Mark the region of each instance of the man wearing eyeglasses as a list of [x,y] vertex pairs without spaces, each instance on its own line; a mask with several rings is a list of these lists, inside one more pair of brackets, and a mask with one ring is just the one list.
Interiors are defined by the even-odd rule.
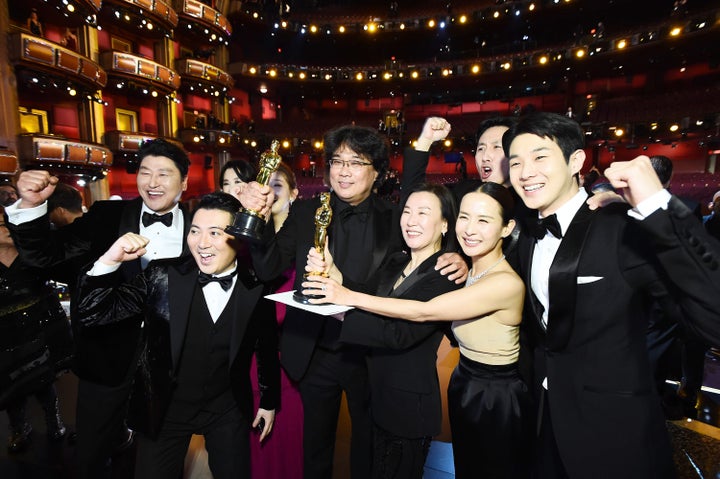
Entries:
[[[342,324],[331,317],[325,317],[295,308],[288,308],[280,341],[281,361],[289,376],[298,382],[304,408],[304,479],[330,479],[332,475],[335,440],[341,397],[345,391],[352,424],[350,468],[353,479],[365,479],[371,476],[371,423],[369,415],[369,392],[364,350],[358,346],[341,343],[338,338]],[[343,283],[352,289],[373,292],[376,288],[372,276],[387,255],[401,250],[403,244],[399,224],[400,211],[398,206],[378,197],[374,192],[377,181],[383,177],[389,163],[388,140],[374,129],[350,125],[330,130],[324,138],[325,177],[331,188],[332,221],[328,233],[328,246],[336,265],[343,274]],[[266,238],[262,246],[253,248],[253,258],[257,273],[262,280],[278,276],[295,262],[296,273],[295,288],[300,291],[308,251],[314,246],[314,215],[321,201],[317,198],[295,202],[281,230],[272,238]],[[451,127],[443,118],[428,118],[414,150],[405,153],[414,158],[406,163],[402,179],[404,193],[423,178],[431,144],[446,137]],[[458,254],[438,263],[450,280],[464,280],[468,268]],[[240,197],[244,205],[256,202],[258,207],[264,206],[271,189],[252,182]]]

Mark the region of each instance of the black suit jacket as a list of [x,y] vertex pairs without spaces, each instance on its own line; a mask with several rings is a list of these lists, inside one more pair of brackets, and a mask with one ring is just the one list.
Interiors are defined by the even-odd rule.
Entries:
[[[266,237],[263,245],[251,247],[254,266],[258,275],[264,281],[270,281],[278,276],[294,265],[296,270],[295,290],[300,290],[305,268],[307,253],[314,245],[314,236],[315,230],[314,219],[315,213],[320,204],[319,198],[296,201],[282,227],[272,238]],[[323,329],[325,318],[321,316],[296,308],[288,308],[283,325],[280,343],[282,364],[290,377],[298,382],[305,373]],[[403,245],[399,224],[400,211],[398,206],[371,194],[370,198],[375,239],[373,246],[373,252],[370,258],[356,258],[355,261],[367,261],[371,263],[367,282],[359,283],[346,282],[346,286],[352,289],[374,293],[378,285],[370,281],[374,271],[378,269],[388,255],[401,250]],[[423,177],[429,154],[412,150],[411,154],[418,157],[403,174],[402,185],[404,194]],[[328,238],[330,251],[333,252],[332,224]],[[333,195],[332,202],[340,201]]]
[[[71,289],[71,300],[76,300],[75,285],[84,266],[102,256],[119,237],[128,232],[139,233],[142,198],[123,201],[96,201],[87,212],[72,223],[57,230],[51,230],[48,214],[22,225],[8,225],[21,257],[30,265],[51,270],[52,278],[68,283]],[[75,371],[80,378],[104,385],[115,386],[121,384],[128,374],[128,369],[134,358],[139,329],[136,325],[122,324],[108,324],[106,328],[83,329],[73,320],[75,347]],[[141,272],[140,259],[123,264],[120,270],[123,278],[128,281]],[[183,245],[190,223],[190,218],[185,209],[181,206],[184,217]]]
[[[720,270],[718,266],[718,252],[711,247],[700,223],[680,201],[673,196],[667,210],[659,210],[640,223],[627,217],[627,205],[612,205],[592,213],[585,205],[578,211],[562,241],[549,272],[549,316],[547,330],[541,320],[542,308],[529,287],[522,326],[535,351],[535,391],[548,402],[559,453],[570,477],[659,478],[674,477],[672,454],[658,397],[654,390],[646,347],[646,330],[649,305],[657,299],[676,301],[689,321],[688,327],[714,343],[720,340]],[[523,233],[518,247],[518,272],[529,285],[534,239]],[[545,377],[548,381],[548,391],[540,386]]]
[[[197,283],[198,269],[192,257],[154,261],[130,283],[123,283],[120,272],[99,276],[80,275],[77,301],[73,303],[72,315],[86,328],[102,327],[108,324],[144,322],[141,350],[130,402],[129,426],[154,438],[159,431],[174,390],[176,372],[184,343],[191,304]],[[262,300],[263,286],[247,266],[239,263],[237,280],[227,308],[233,308],[233,322],[229,364],[233,395],[243,415],[251,420],[254,416],[252,409],[252,391],[249,372],[252,355],[257,351],[259,387],[261,396],[259,407],[270,410],[279,406],[280,382],[277,346],[277,324],[273,315],[257,314],[258,305]]]
[[[412,438],[437,435],[441,432],[442,412],[441,398],[436,365],[438,348],[444,333],[450,324],[437,322],[417,323],[380,316],[358,310],[352,310],[346,314],[343,322],[340,341],[369,346],[368,364],[373,420],[379,427],[398,436]],[[401,252],[393,255],[379,273],[378,296],[427,301],[439,295],[462,287],[441,274],[434,269],[439,253],[433,255],[425,261],[393,291],[393,286],[410,259],[407,254]]]

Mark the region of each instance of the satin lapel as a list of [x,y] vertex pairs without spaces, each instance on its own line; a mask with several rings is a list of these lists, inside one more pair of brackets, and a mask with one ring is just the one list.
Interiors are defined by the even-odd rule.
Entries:
[[[389,296],[399,297],[415,285],[421,282],[432,272],[434,272],[434,266],[437,261],[437,259],[443,252],[434,253],[434,254],[424,261],[406,278],[403,281]],[[402,265],[404,267],[407,262]],[[394,276],[397,278],[398,275]]]
[[185,256],[190,254],[187,244],[186,240],[190,227],[192,218],[190,214],[184,206],[185,205],[180,204],[180,209],[183,219],[183,226],[182,251],[181,255]]
[[[380,279],[377,294],[379,296],[392,296],[394,285],[403,270],[410,260],[409,256],[404,254],[393,255],[392,262],[386,266],[388,267],[383,267],[383,275]],[[403,284],[408,280],[406,279]]]
[[178,366],[187,327],[194,291],[197,284],[197,268],[191,268],[187,271],[182,272],[172,265],[168,269],[168,287],[169,309],[170,313],[169,318],[169,325],[172,357],[174,370]]
[[542,319],[544,308],[530,287],[531,283],[531,270],[536,240],[525,233],[520,234],[518,246],[518,260],[520,264],[520,269],[524,281],[527,286],[527,298],[535,320],[543,331],[546,329]]
[[371,206],[374,210],[373,218],[375,222],[374,226],[375,236],[375,246],[373,252],[372,263],[369,272],[376,271],[381,264],[387,253],[391,239],[390,236],[393,230],[392,224],[393,222],[393,210],[390,208],[382,209],[376,208],[378,202],[377,198],[373,198],[373,204]]
[[[142,198],[137,198],[126,202],[126,206],[123,208],[120,220],[118,226],[118,238],[123,235],[130,232],[135,233],[139,233],[140,217],[142,202]],[[138,259],[123,264],[123,272],[127,278],[131,278],[142,272],[141,261]]]
[[262,285],[255,286],[248,290],[241,280],[237,280],[230,301],[227,307],[232,307],[234,312],[232,316],[233,321],[232,328],[232,334],[230,348],[230,359],[229,364],[232,365],[238,352],[251,317],[258,305],[258,301],[262,301],[261,296],[263,289]]
[[577,295],[577,271],[587,233],[592,223],[592,211],[585,203],[577,212],[561,242],[549,272],[549,305],[547,340],[548,349],[559,350],[565,347],[571,335],[574,324]]

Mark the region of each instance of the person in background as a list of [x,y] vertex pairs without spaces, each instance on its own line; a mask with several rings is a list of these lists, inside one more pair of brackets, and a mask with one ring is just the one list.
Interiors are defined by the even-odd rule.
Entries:
[[[333,319],[295,308],[287,310],[280,341],[282,364],[289,376],[299,382],[304,408],[303,434],[304,479],[328,478],[332,476],[336,433],[342,394],[346,394],[352,425],[350,468],[353,479],[367,479],[370,475],[372,451],[371,440],[372,426],[369,413],[369,392],[364,348],[339,342],[340,325]],[[331,253],[346,282],[374,291],[378,285],[370,283],[371,277],[386,257],[402,249],[398,207],[377,197],[373,190],[377,180],[382,178],[389,162],[388,139],[371,128],[348,125],[329,130],[324,138],[325,174],[332,191],[330,200],[333,216],[328,235]],[[295,289],[299,290],[308,252],[314,245],[315,226],[314,217],[320,203],[319,197],[295,202],[287,219],[278,233],[252,248],[253,262],[260,278],[272,280],[296,263]],[[423,173],[429,157],[428,148],[435,141],[445,138],[450,130],[449,122],[434,116],[426,121],[416,147],[408,154],[423,157],[404,170],[403,188],[411,188]],[[438,267],[453,280],[464,277],[467,267],[458,254],[443,257]],[[243,192],[244,204],[264,204],[273,189],[251,182]]]
[[254,180],[257,173],[254,167],[248,161],[237,159],[239,160],[229,160],[221,168],[219,175],[221,187],[221,191],[231,194],[238,199],[246,184]]
[[54,192],[48,197],[48,213],[50,221],[55,228],[59,228],[68,225],[84,214],[83,207],[83,200],[80,192],[68,184],[62,183],[58,183],[55,188]]
[[33,8],[31,11],[30,15],[27,20],[26,25],[27,29],[34,35],[42,37],[44,34],[42,25],[38,18],[37,9]]
[[717,239],[720,240],[720,191],[718,191],[713,195],[712,200],[709,204],[710,213],[702,218],[705,227],[709,234],[710,234]]
[[62,39],[60,43],[69,49],[74,51],[78,51],[78,39],[76,35],[75,35],[70,27],[65,27],[64,34]]
[[[302,401],[297,384],[289,378],[285,371],[281,369],[281,406],[276,415],[275,427],[269,440],[263,443],[251,442],[251,477],[258,479],[285,479],[289,477],[303,479],[302,466],[303,414]],[[267,226],[277,233],[282,227],[290,212],[292,203],[297,199],[299,193],[295,175],[287,163],[281,162],[270,178],[269,185],[273,190],[274,198]],[[272,292],[283,292],[292,290],[295,278],[295,268],[291,267],[271,283]],[[282,327],[286,313],[286,306],[278,301],[274,306],[278,325]],[[253,391],[256,397],[260,395],[255,364],[253,364]]]
[[[131,422],[139,433],[134,479],[176,479],[181,476],[184,461],[192,434],[204,434],[211,474],[217,479],[233,479],[250,477],[250,428],[256,429],[262,442],[273,429],[279,398],[279,364],[277,346],[277,325],[274,317],[255,313],[264,289],[247,262],[237,255],[238,241],[225,232],[241,205],[237,199],[223,191],[202,196],[193,215],[186,243],[191,256],[154,261],[139,275],[127,283],[117,271],[122,263],[135,260],[144,254],[151,240],[135,233],[125,233],[81,276],[72,311],[73,318],[89,328],[120,322],[143,322],[145,327],[129,410]],[[249,376],[250,362],[253,355],[257,357],[261,396],[254,406]]]
[[0,183],[0,206],[4,207],[9,206],[16,202],[18,200],[18,196],[16,187],[9,181],[4,181]]
[[7,444],[8,451],[12,453],[23,452],[30,443],[33,429],[27,420],[25,409],[28,395],[34,395],[44,410],[47,438],[53,442],[61,441],[67,432],[61,417],[58,398],[54,383],[57,376],[69,370],[73,347],[69,323],[57,296],[48,285],[45,271],[25,264],[20,257],[2,215],[4,211],[0,206],[0,349],[3,353],[0,363],[0,409],[6,409],[8,415],[10,432]]
[[[452,321],[452,329],[460,349],[460,361],[452,375],[448,389],[448,402],[456,477],[460,479],[491,478],[527,478],[530,461],[530,443],[532,435],[532,403],[528,389],[520,376],[517,363],[519,352],[519,327],[521,322],[524,290],[523,282],[506,260],[503,251],[503,240],[509,237],[515,225],[510,213],[514,210],[512,195],[504,186],[489,182],[463,197],[454,231],[463,251],[472,260],[472,268],[465,288],[433,297],[417,297],[411,302],[402,294],[394,294],[388,299],[348,290],[331,277],[311,276],[302,286],[324,298],[311,301],[316,304],[329,303],[349,305],[377,314],[419,323],[427,329],[441,321]],[[395,404],[390,392],[377,391],[381,396],[372,412],[392,422],[387,413],[403,416],[412,414],[417,406],[410,406],[411,401]],[[356,312],[345,313],[343,329],[352,327],[356,334],[362,335],[374,329],[371,315],[363,314],[353,323],[347,324]],[[400,360],[396,357],[388,357],[386,368],[398,367],[400,376],[381,385],[386,389],[398,384],[401,389],[409,390],[401,374],[410,375],[416,364],[395,365],[390,362]],[[403,332],[410,329],[399,321],[386,326],[385,341],[402,340]],[[388,473],[372,477],[422,477],[421,469],[413,476]],[[330,265],[314,264],[316,268]],[[311,252],[318,262],[320,257]]]

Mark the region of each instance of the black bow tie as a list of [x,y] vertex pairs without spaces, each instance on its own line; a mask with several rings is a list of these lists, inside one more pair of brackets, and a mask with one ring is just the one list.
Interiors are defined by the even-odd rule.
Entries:
[[201,288],[211,282],[218,282],[224,291],[228,291],[232,287],[233,281],[233,277],[237,274],[237,269],[231,273],[227,275],[219,277],[208,274],[200,271],[198,277],[198,283],[200,284]]
[[171,212],[161,215],[153,213],[144,212],[142,216],[142,223],[145,228],[156,222],[161,222],[167,227],[171,226],[173,218],[173,213]]
[[539,218],[534,226],[534,231],[533,231],[535,238],[539,240],[544,238],[547,232],[559,239],[563,238],[562,237],[562,232],[561,227],[558,221],[556,214],[553,214],[549,216],[544,218]]

